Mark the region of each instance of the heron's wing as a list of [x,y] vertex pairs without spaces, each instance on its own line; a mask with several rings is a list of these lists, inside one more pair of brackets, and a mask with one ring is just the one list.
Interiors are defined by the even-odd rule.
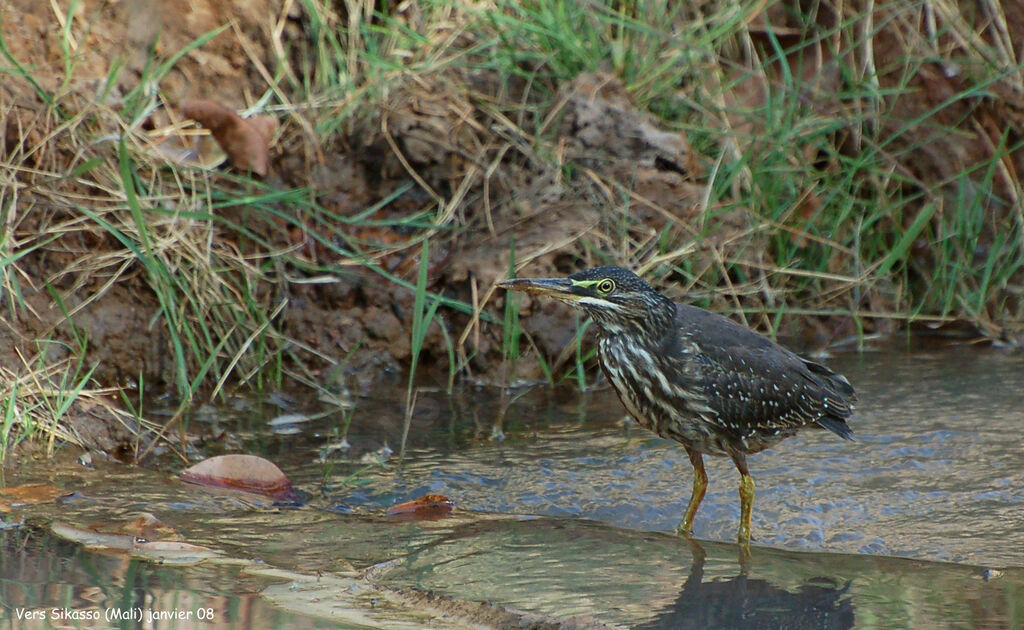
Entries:
[[681,353],[687,369],[678,371],[691,387],[699,386],[703,391],[706,404],[715,414],[714,422],[739,435],[760,431],[786,430],[816,423],[846,438],[853,436],[843,420],[851,415],[855,396],[853,388],[845,378],[818,364],[806,360],[761,335],[723,317],[695,307],[679,305],[678,343],[689,349]]

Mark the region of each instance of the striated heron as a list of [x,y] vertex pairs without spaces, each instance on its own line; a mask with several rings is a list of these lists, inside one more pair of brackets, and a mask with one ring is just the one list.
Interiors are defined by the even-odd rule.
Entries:
[[553,297],[584,311],[599,328],[599,363],[628,412],[641,426],[684,445],[694,470],[693,491],[677,533],[691,535],[692,523],[708,484],[702,455],[730,456],[741,476],[739,543],[749,545],[755,482],[749,472],[746,455],[759,452],[807,427],[825,428],[843,438],[854,439],[847,422],[856,399],[854,389],[844,377],[819,364],[808,361],[759,334],[724,317],[690,305],[677,304],[628,270],[607,266],[584,270],[566,278],[502,280],[498,287]]

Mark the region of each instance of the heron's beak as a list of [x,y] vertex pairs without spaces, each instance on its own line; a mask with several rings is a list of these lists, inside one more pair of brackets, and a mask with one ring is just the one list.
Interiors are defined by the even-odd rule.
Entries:
[[544,295],[568,302],[577,301],[584,296],[578,292],[578,287],[569,280],[561,278],[519,278],[497,281],[496,286],[509,290],[514,290],[528,293]]

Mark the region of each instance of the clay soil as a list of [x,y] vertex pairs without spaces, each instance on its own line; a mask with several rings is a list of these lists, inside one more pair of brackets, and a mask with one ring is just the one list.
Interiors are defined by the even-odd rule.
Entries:
[[[443,375],[453,346],[461,376],[498,384],[542,377],[536,360],[503,361],[503,296],[491,290],[495,280],[508,276],[512,256],[524,275],[559,275],[606,260],[653,269],[659,262],[650,244],[666,233],[693,246],[684,253],[698,270],[764,246],[763,236],[749,236],[757,219],[741,206],[715,214],[717,230],[702,230],[707,193],[717,165],[693,149],[687,134],[639,107],[615,72],[588,71],[551,88],[556,96],[530,127],[507,117],[501,104],[529,101],[532,88],[526,81],[484,73],[462,74],[443,68],[393,80],[375,108],[364,107],[335,127],[320,124],[333,111],[342,118],[345,94],[316,105],[269,111],[279,122],[267,140],[270,164],[260,190],[305,190],[323,209],[350,218],[389,198],[364,226],[340,225],[347,239],[375,243],[375,271],[328,246],[340,236],[324,223],[305,225],[286,219],[288,204],[276,205],[277,215],[259,214],[240,203],[215,210],[263,241],[265,249],[290,255],[262,257],[252,299],[271,311],[285,303],[270,322],[280,339],[292,340],[286,359],[309,379],[328,387],[339,378],[358,393],[408,366],[411,356],[410,327],[423,228],[400,225],[400,219],[430,210],[437,221],[428,259],[428,290],[474,308],[481,316],[445,306],[427,333],[421,362]],[[95,383],[116,387],[138,382],[173,390],[175,361],[152,280],[138,263],[113,272],[101,263],[82,263],[125,248],[112,233],[69,229],[80,214],[68,200],[87,207],[99,191],[72,178],[54,180],[88,155],[118,163],[100,139],[86,146],[71,139],[73,123],[120,134],[119,125],[85,119],[101,93],[114,109],[145,79],[154,59],[167,59],[206,33],[230,26],[180,58],[155,87],[157,105],[132,132],[180,123],[179,103],[202,98],[241,112],[262,98],[283,54],[300,73],[302,53],[311,49],[309,17],[299,3],[270,0],[192,0],[188,3],[86,0],[76,3],[70,41],[65,35],[66,1],[7,0],[0,12],[6,49],[32,79],[8,71],[0,88],[0,150],[12,170],[0,183],[7,271],[0,338],[0,364],[30,369],[32,356],[50,364],[85,356]],[[964,133],[925,144],[914,162],[892,164],[934,196],[955,173],[990,156],[997,145],[1019,134],[1019,94],[1001,98],[1009,83],[992,85],[984,98],[949,102],[962,80],[935,63],[914,76],[917,98],[902,98],[886,123],[895,128],[935,110],[938,123],[957,125]],[[522,298],[523,354],[540,353],[558,373],[569,362],[576,332],[574,315],[561,305]],[[860,332],[888,331],[901,324],[885,320],[820,317],[785,319],[780,332],[804,347],[819,347]],[[85,445],[113,450],[132,430],[94,407],[75,416],[74,432]],[[807,94],[826,94],[842,80],[835,68],[820,60],[793,64],[803,72]],[[233,230],[205,227],[209,250],[259,258],[257,247]],[[720,296],[705,286],[704,299],[713,306],[766,306],[771,299],[733,291],[724,283]],[[241,171],[227,163],[205,180],[242,197],[254,191],[235,177]],[[725,99],[740,109],[758,104],[760,87],[754,80],[737,83]],[[992,185],[1010,200],[1020,155],[1007,156]],[[658,282],[678,298],[691,281],[678,265],[659,275]],[[867,290],[850,307],[884,312],[890,293]],[[887,30],[880,54],[879,67],[898,57],[901,43]],[[543,135],[551,155],[539,155],[524,128]],[[796,212],[811,216],[821,201],[810,194]],[[1011,41],[1024,41],[1024,25],[1006,24]],[[758,130],[739,118],[725,121],[755,137]],[[60,116],[40,95],[59,95]],[[141,166],[139,179],[169,176]],[[754,42],[767,35],[755,22],[750,28]],[[181,199],[161,199],[154,207],[177,207]],[[768,318],[749,317],[753,327],[770,327]],[[121,65],[113,85],[106,83],[114,63]],[[228,384],[243,382],[242,375],[229,375]],[[75,68],[67,73],[68,45]],[[836,144],[856,140],[839,133]],[[192,248],[195,240],[170,247]],[[793,33],[779,26],[779,38]]]

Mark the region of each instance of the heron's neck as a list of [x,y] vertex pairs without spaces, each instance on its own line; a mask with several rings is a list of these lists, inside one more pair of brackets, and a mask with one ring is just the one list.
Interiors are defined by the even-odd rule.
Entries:
[[604,335],[616,335],[626,333],[639,338],[659,339],[673,331],[675,327],[676,305],[669,299],[659,294],[645,304],[643,309],[637,309],[636,314],[595,312],[589,313]]

